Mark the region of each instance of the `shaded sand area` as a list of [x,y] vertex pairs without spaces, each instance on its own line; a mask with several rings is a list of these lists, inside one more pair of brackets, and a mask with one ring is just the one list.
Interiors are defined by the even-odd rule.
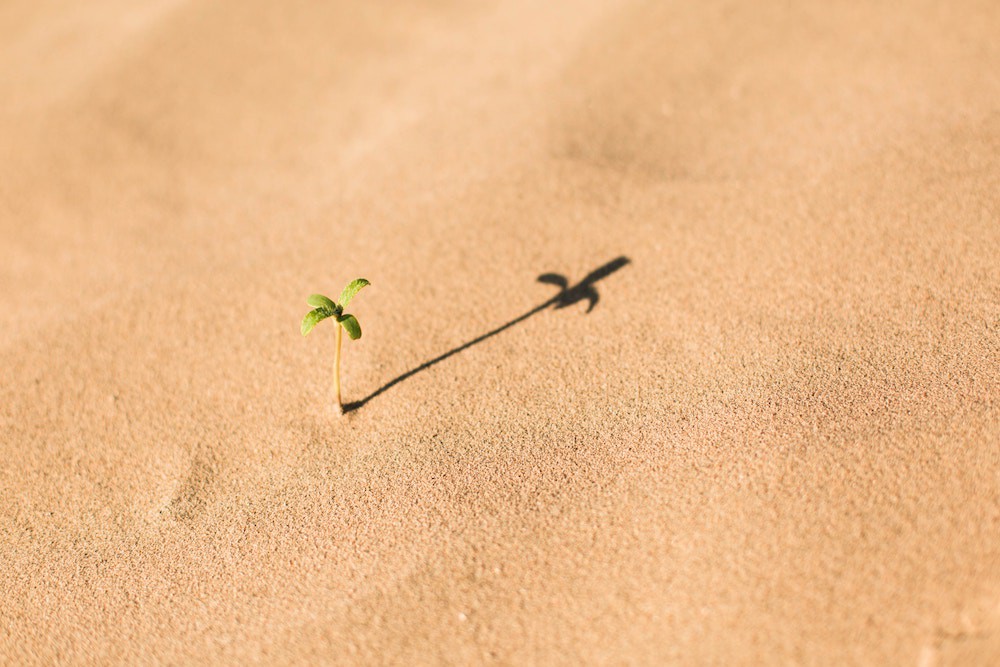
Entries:
[[[697,3],[588,0],[573,2],[244,2],[7,0],[0,8],[0,656],[3,664],[693,664],[997,664],[1000,660],[1000,13],[996,2]],[[344,398],[365,403],[340,419],[332,412],[333,327],[298,335],[309,292],[332,293],[357,275],[373,281],[352,305],[365,336],[345,343]],[[545,272],[578,284],[595,270],[599,277],[566,294]]]

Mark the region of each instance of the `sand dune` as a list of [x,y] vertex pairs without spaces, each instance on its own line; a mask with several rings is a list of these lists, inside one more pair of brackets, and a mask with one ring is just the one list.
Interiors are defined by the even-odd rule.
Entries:
[[[1000,660],[1000,79],[1000,13],[993,2],[824,3],[498,2],[120,2],[10,1],[0,9],[0,606],[0,664],[581,664],[993,664]],[[362,406],[339,418],[332,407],[332,327],[298,335],[308,293],[334,292],[356,275],[373,281],[353,306],[365,336],[345,344],[343,390]],[[559,286],[535,281],[541,273],[563,274],[571,286],[619,256],[630,261],[592,283],[563,309],[551,308]]]

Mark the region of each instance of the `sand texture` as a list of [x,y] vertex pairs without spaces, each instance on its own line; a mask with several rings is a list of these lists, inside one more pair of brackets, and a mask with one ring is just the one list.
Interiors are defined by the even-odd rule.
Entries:
[[[0,665],[505,664],[1000,665],[1000,6],[995,2],[678,2],[655,0],[357,1],[7,0],[0,4]],[[351,305],[365,336],[344,343],[343,390],[356,409],[339,418],[333,409],[334,324],[323,323],[306,339],[298,331],[310,292],[332,294],[358,275],[373,281]]]

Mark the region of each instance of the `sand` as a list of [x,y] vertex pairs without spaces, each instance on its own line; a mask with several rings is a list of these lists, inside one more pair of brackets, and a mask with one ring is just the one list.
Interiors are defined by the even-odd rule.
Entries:
[[[7,0],[0,15],[0,664],[40,664],[998,664],[1000,656],[1000,16],[996,1],[869,3],[583,1],[241,2]],[[340,418],[333,409],[333,325],[299,336],[308,293],[334,294],[357,275],[373,281],[351,306],[365,334],[344,344],[344,398],[364,404]],[[535,278],[546,272],[565,276],[569,292]],[[617,270],[585,278],[621,256]]]

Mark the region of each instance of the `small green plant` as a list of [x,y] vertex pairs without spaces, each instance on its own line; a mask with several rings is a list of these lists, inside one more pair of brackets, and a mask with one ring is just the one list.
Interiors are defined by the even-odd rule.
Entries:
[[334,383],[338,408],[343,413],[343,404],[341,398],[340,375],[340,365],[342,333],[345,329],[349,337],[353,340],[359,339],[363,333],[355,316],[344,313],[344,309],[361,289],[370,284],[368,280],[359,278],[350,282],[340,294],[338,303],[321,294],[314,294],[308,297],[307,303],[315,308],[306,314],[301,323],[301,334],[306,337],[320,321],[333,316],[338,324],[336,336],[336,349],[334,363]]

